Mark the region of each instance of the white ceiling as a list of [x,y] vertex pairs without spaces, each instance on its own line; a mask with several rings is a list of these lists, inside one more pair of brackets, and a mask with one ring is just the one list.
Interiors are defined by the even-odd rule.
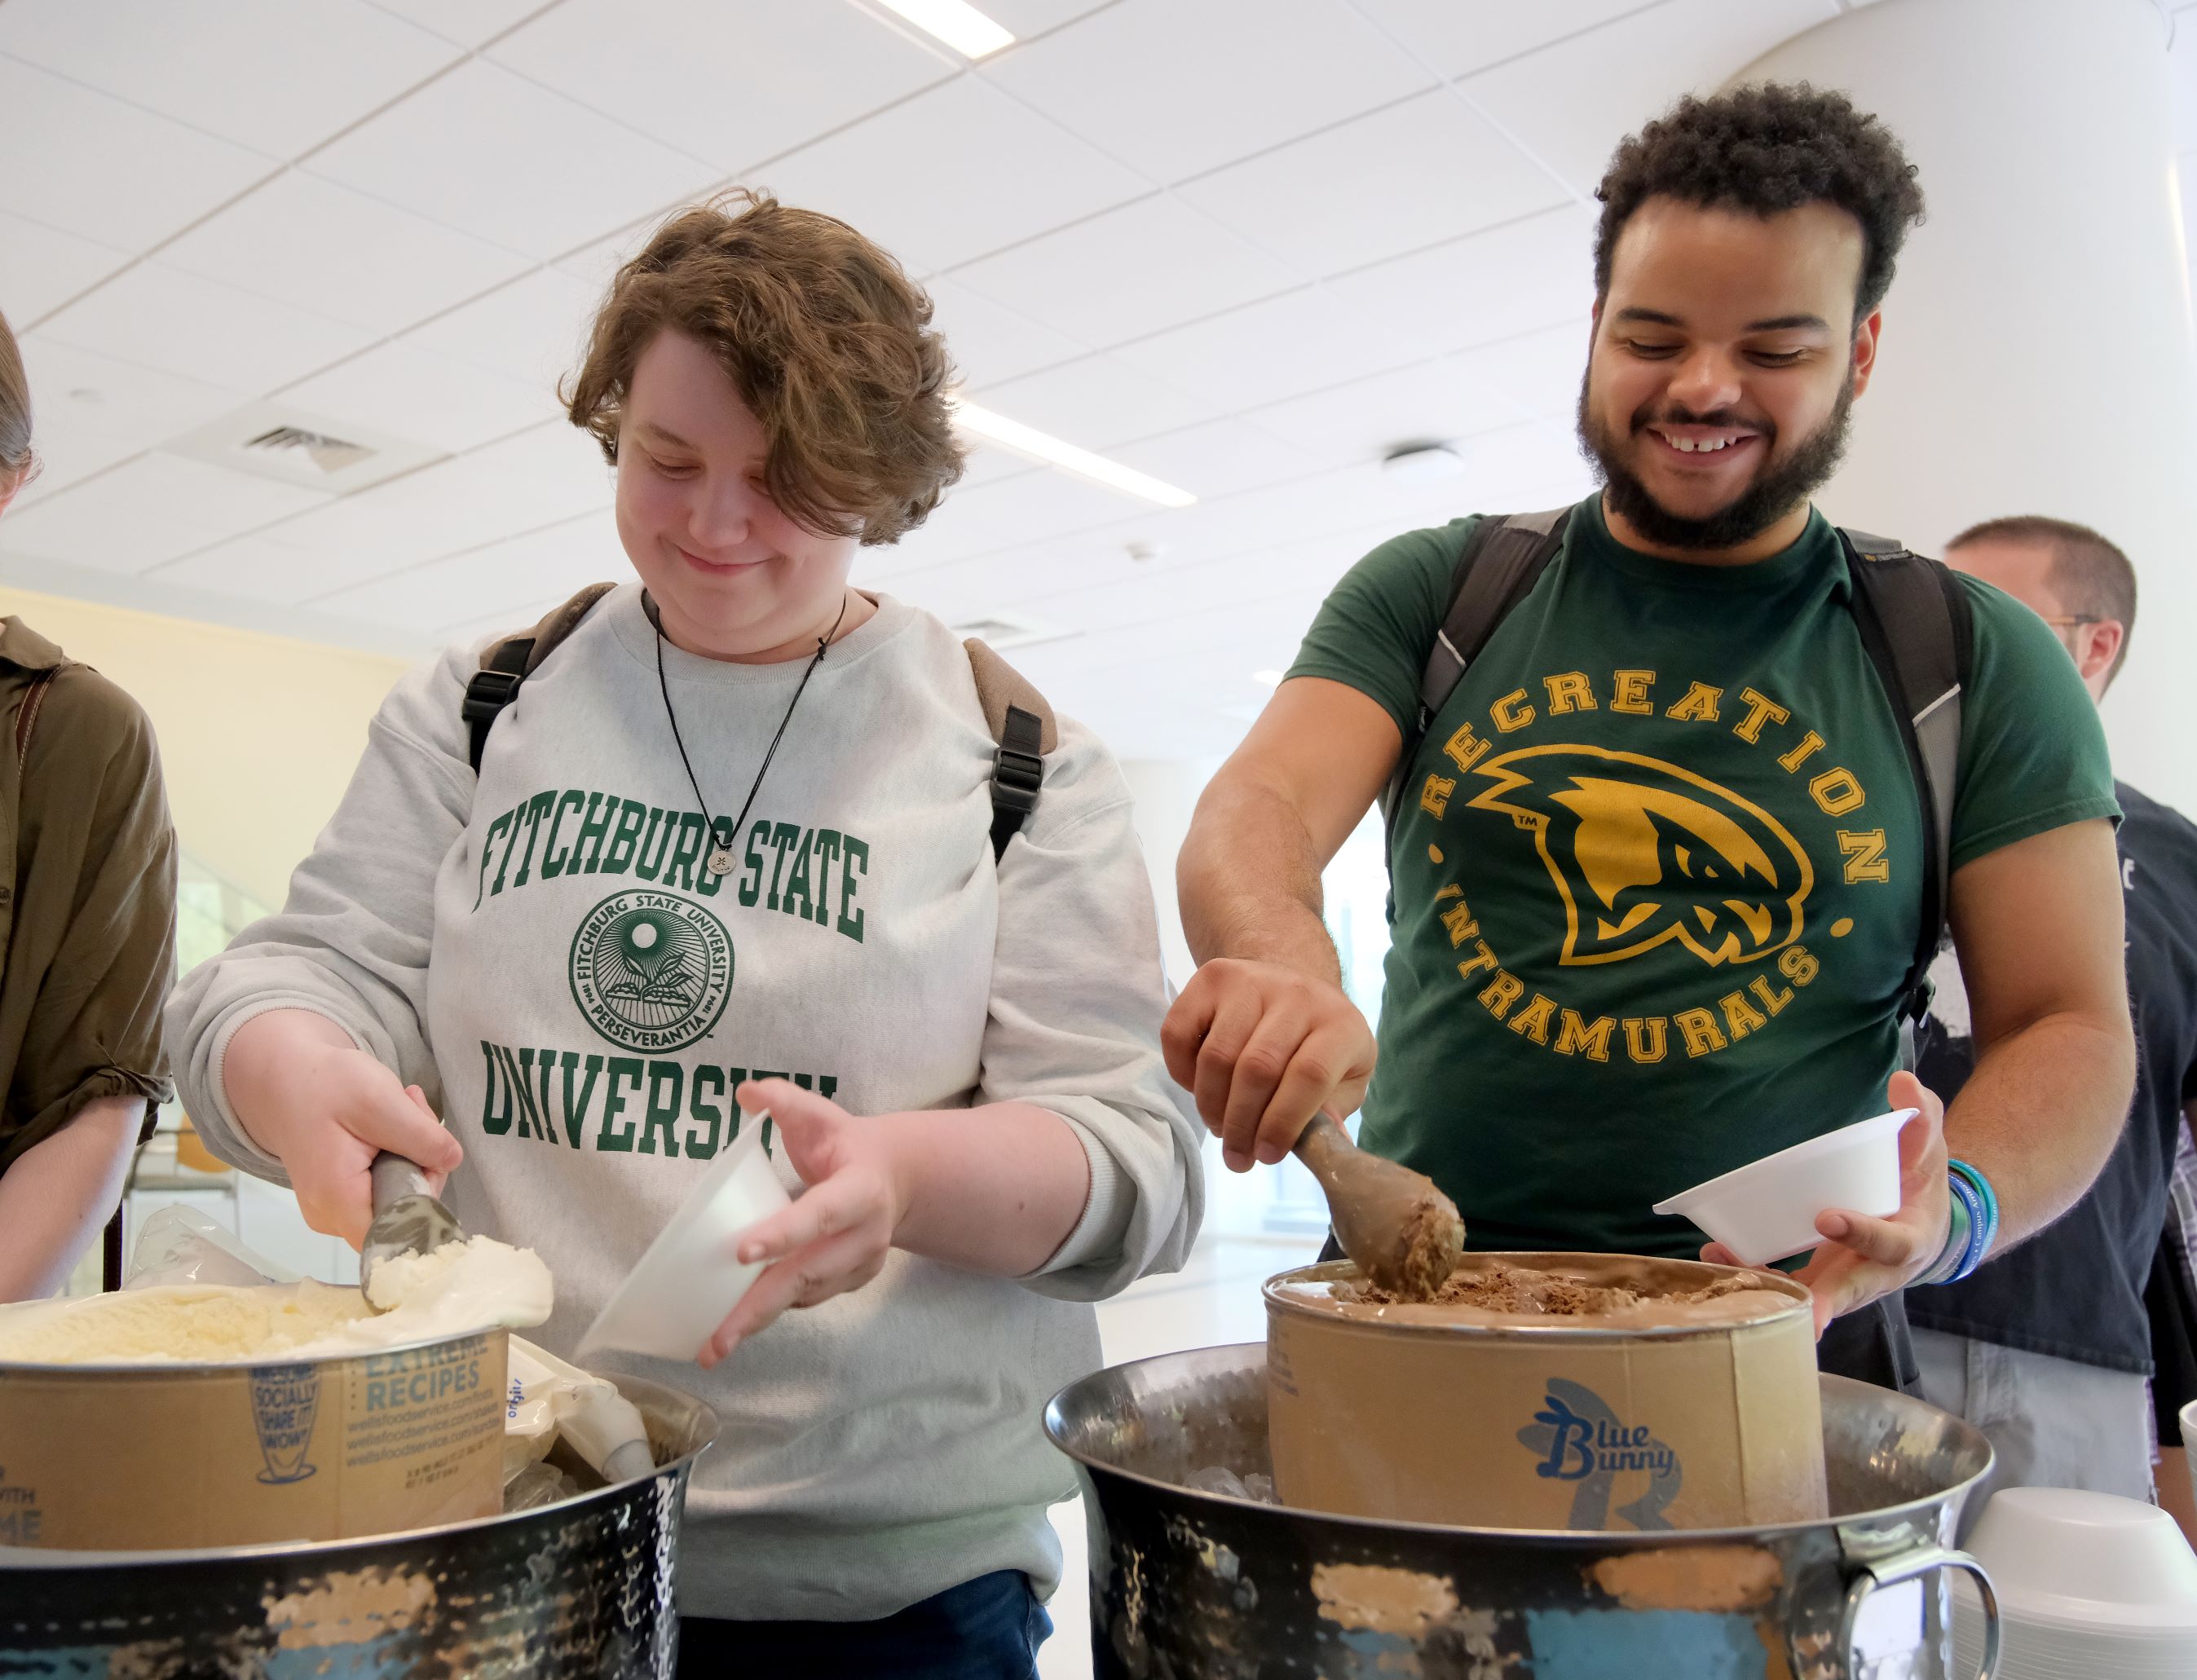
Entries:
[[[957,619],[1017,613],[1070,633],[1013,655],[1058,705],[1094,723],[1125,756],[1203,756],[1232,743],[1331,582],[1368,546],[1398,530],[1482,507],[1550,504],[1586,488],[1568,422],[1583,352],[1592,187],[1614,140],[1687,89],[1704,89],[1852,0],[980,0],[1020,41],[976,67],[858,0],[4,0],[0,16],[0,305],[23,335],[47,469],[0,528],[5,574],[28,586],[404,652],[525,623],[588,580],[623,574],[600,455],[561,419],[554,395],[608,275],[668,207],[737,182],[847,217],[925,276],[971,395],[987,407],[1194,491],[1197,505],[1171,513],[989,449],[926,527],[861,559],[856,577]],[[163,446],[257,400],[420,445],[438,460],[340,498],[185,459]],[[1452,441],[1467,462],[1461,478],[1414,491],[1382,475],[1383,450],[1417,438]],[[2197,92],[2197,27],[2177,45],[2178,80]],[[2197,150],[2197,98],[2177,140]]]

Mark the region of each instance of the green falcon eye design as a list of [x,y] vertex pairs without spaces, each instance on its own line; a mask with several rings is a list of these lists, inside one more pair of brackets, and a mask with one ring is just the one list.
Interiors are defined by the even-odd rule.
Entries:
[[613,1043],[632,1049],[665,1051],[682,1048],[707,1034],[722,1012],[733,979],[733,951],[724,925],[710,909],[672,894],[636,889],[606,899],[588,912],[573,938],[569,978],[575,1000],[599,1034]]

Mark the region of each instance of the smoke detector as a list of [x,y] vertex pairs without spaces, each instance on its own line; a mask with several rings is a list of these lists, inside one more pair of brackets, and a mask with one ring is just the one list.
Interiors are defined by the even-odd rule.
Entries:
[[1398,483],[1416,486],[1438,484],[1455,478],[1464,471],[1464,460],[1452,447],[1444,443],[1423,441],[1397,444],[1385,453],[1382,464],[1384,474]]
[[330,495],[345,495],[385,481],[444,457],[448,451],[278,403],[261,402],[247,405],[161,446],[165,452]]

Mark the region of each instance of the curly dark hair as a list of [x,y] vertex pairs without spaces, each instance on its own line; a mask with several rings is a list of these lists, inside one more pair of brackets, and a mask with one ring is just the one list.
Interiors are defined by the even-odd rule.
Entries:
[[1896,258],[1909,228],[1923,217],[1923,199],[1916,172],[1893,135],[1875,114],[1859,112],[1844,95],[1801,83],[1744,85],[1705,100],[1690,96],[1620,144],[1597,191],[1603,206],[1595,240],[1597,297],[1607,296],[1616,242],[1626,223],[1645,200],[1659,194],[1703,207],[1730,207],[1766,217],[1819,201],[1852,213],[1864,230],[1864,256],[1857,300],[1857,322],[1876,309],[1891,285]]
[[713,353],[768,435],[765,487],[778,507],[803,527],[824,536],[857,536],[864,545],[890,544],[921,523],[964,470],[948,388],[953,373],[942,336],[931,327],[932,302],[890,255],[837,217],[782,205],[766,193],[739,191],[673,215],[617,273],[594,323],[583,365],[560,390],[571,421],[589,432],[615,466],[623,406],[637,360],[659,332],[673,329],[694,338]]

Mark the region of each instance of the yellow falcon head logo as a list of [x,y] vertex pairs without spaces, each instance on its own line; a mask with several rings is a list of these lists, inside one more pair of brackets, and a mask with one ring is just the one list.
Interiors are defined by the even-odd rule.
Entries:
[[1757,961],[1800,938],[1812,866],[1792,834],[1765,809],[1697,774],[1660,760],[1588,745],[1546,745],[1523,749],[1484,762],[1475,772],[1491,784],[1472,797],[1470,806],[1507,814],[1530,832],[1564,903],[1568,923],[1562,961],[1568,965],[1623,961],[1675,939],[1710,967]]

